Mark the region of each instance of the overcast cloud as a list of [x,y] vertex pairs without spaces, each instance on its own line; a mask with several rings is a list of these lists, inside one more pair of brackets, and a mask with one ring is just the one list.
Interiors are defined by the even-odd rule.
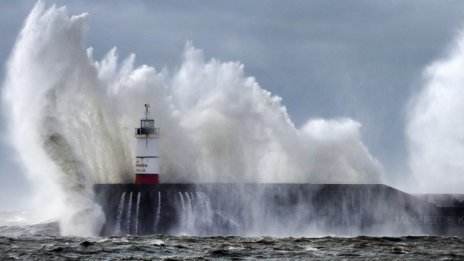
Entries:
[[[404,133],[405,110],[408,100],[420,85],[420,77],[422,69],[444,53],[463,24],[464,1],[265,1],[98,1],[84,1],[46,1],[47,5],[67,5],[71,14],[88,12],[90,16],[86,44],[93,47],[95,56],[100,59],[112,46],[117,46],[120,54],[125,56],[133,52],[137,55],[137,64],[147,64],[170,71],[178,68],[186,41],[191,40],[194,46],[204,50],[206,57],[243,62],[247,75],[255,77],[262,87],[283,98],[283,103],[288,109],[290,116],[297,127],[303,125],[307,119],[317,117],[330,118],[349,117],[361,122],[363,139],[372,154],[381,161],[385,169],[387,182],[392,183],[407,176],[406,161],[406,149]],[[14,154],[3,139],[0,148],[0,208],[14,208],[28,196],[30,187],[21,175],[21,167],[13,162]],[[0,59],[4,64],[11,50],[22,23],[35,1],[0,1]],[[0,134],[5,130],[0,122]],[[3,79],[4,71],[3,67],[0,75]]]

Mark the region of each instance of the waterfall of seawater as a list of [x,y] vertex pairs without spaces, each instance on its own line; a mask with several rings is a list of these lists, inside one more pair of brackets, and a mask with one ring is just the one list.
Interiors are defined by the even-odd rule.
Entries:
[[124,204],[126,192],[123,192],[121,195],[117,210],[116,227],[116,233],[117,235],[121,234],[121,227],[122,217],[124,210]]
[[154,231],[157,231],[160,220],[161,208],[161,192],[158,192],[158,194],[156,212],[153,228]]
[[180,223],[178,226],[180,234],[205,234],[207,231],[204,230],[204,228],[210,228],[212,223],[212,217],[213,212],[211,209],[211,205],[208,196],[203,192],[178,192],[178,196],[179,201],[178,205],[180,208],[178,211],[180,219]]
[[[173,233],[187,235],[198,235],[207,234],[211,232],[213,228],[213,212],[210,200],[206,193],[202,192],[177,192],[175,197],[172,197],[175,212],[168,212],[174,214],[178,216],[168,216],[168,219],[163,218],[163,209],[162,204],[163,192],[159,191],[151,196],[147,195],[153,202],[153,208],[143,204],[147,201],[141,192],[131,192],[127,191],[120,194],[118,205],[115,210],[115,221],[113,229],[111,230],[113,234],[117,235],[135,233],[133,234],[162,233],[166,228]],[[165,211],[171,211],[168,206]],[[152,218],[146,219],[148,214]],[[172,222],[176,222],[172,228]]]
[[135,233],[138,234],[139,220],[140,203],[141,198],[141,194],[142,193],[138,192],[137,197],[136,207],[135,224]]
[[179,226],[181,231],[181,233],[185,231],[186,231],[186,221],[187,217],[186,208],[183,195],[182,192],[178,192],[178,193],[180,200],[182,208],[180,216],[181,221]]
[[208,227],[210,227],[212,223],[212,213],[211,204],[209,199],[207,195],[203,192],[196,192],[197,194],[197,198],[199,201],[199,205],[198,203],[201,212],[200,212],[202,219]]
[[195,225],[194,221],[195,217],[193,211],[193,207],[192,205],[193,201],[190,196],[189,193],[190,192],[184,192],[186,200],[186,214],[185,212],[186,219],[186,223],[185,228],[186,226],[186,231],[190,232],[194,230],[195,229]]
[[126,217],[126,233],[130,233],[131,222],[132,208],[132,198],[133,192],[130,192],[128,205]]

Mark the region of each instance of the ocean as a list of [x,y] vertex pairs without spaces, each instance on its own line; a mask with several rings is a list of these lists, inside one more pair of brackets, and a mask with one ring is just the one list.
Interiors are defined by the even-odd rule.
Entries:
[[175,236],[166,235],[134,236],[127,235],[106,237],[70,237],[60,236],[57,223],[53,222],[35,225],[12,225],[0,227],[0,260],[215,260],[219,259],[228,260],[252,260],[256,259],[277,260],[296,260],[319,259],[342,260],[348,259],[415,260],[464,260],[464,238],[455,237],[410,236],[396,237],[369,237],[365,236],[343,237],[328,236],[322,237],[273,237],[205,236],[200,237],[187,235]]

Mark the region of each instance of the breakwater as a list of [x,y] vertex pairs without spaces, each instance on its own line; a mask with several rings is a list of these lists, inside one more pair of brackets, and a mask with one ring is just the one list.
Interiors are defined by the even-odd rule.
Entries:
[[[442,195],[440,199],[442,206],[438,205],[433,195],[412,195],[382,184],[227,184],[171,184],[149,185],[119,184],[99,184],[94,187],[98,203],[102,206],[106,216],[106,222],[101,232],[102,235],[136,234],[141,235],[151,234],[224,235],[242,235],[246,236],[261,235],[284,236],[329,235],[464,235],[464,209],[458,205],[445,204]],[[450,199],[455,199],[449,194]]]

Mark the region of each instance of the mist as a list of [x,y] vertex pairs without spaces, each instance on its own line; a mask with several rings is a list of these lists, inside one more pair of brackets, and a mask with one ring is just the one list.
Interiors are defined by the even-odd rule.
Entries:
[[409,106],[406,132],[408,140],[409,156],[409,165],[414,181],[410,189],[418,192],[449,193],[463,193],[464,175],[464,139],[464,122],[461,114],[464,110],[464,35],[461,31],[443,56],[435,61],[424,69],[422,77],[422,85],[418,93],[411,98]]

